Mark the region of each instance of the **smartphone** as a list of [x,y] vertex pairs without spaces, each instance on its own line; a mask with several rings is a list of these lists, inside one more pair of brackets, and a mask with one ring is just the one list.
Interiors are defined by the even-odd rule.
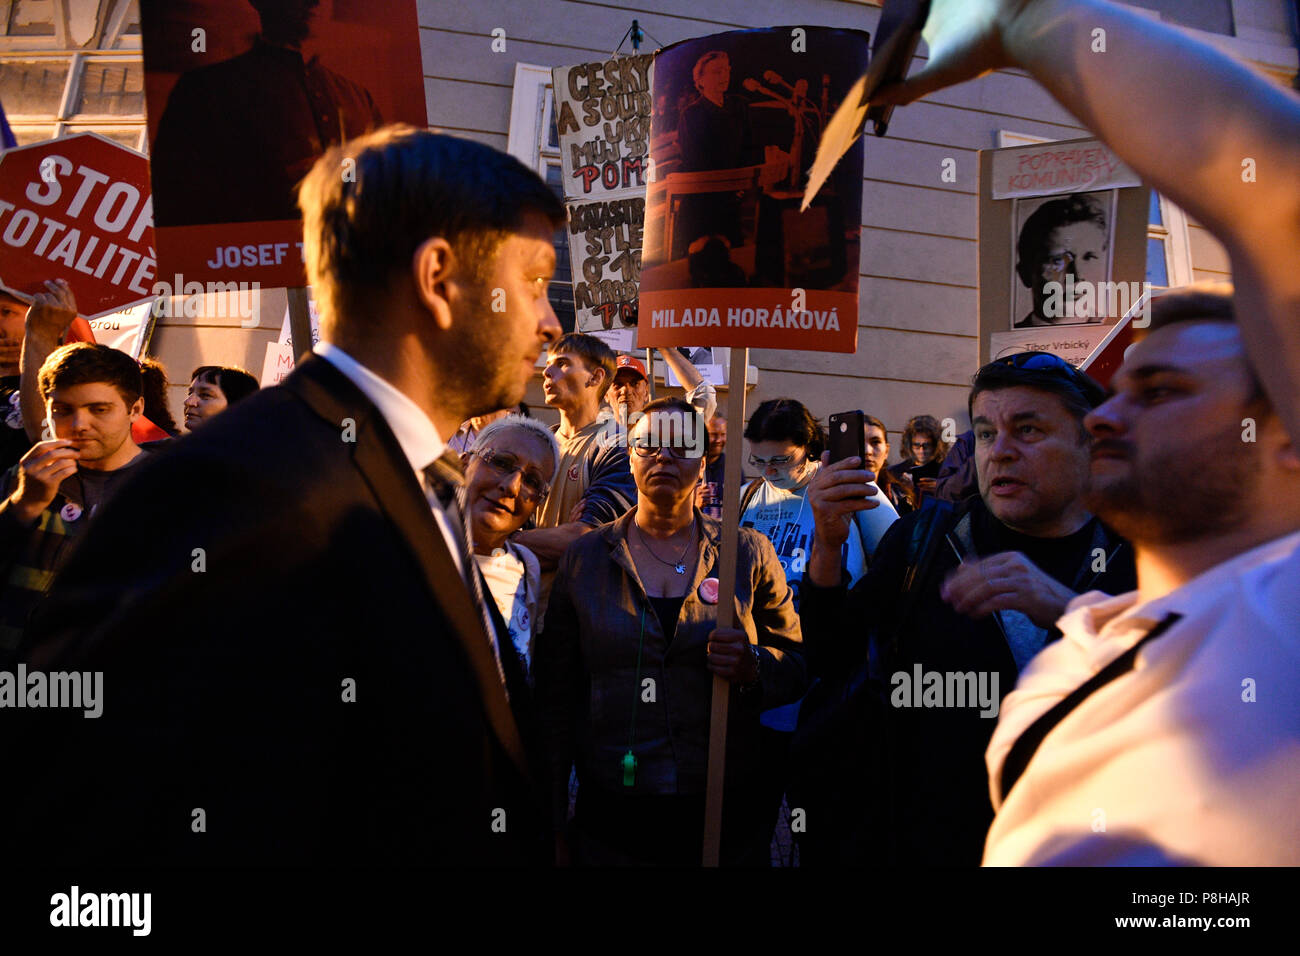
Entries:
[[865,414],[860,409],[833,414],[829,418],[829,449],[831,462],[839,461],[849,457],[857,457],[861,462],[865,462]]
[[[872,52],[861,103],[866,103],[880,86],[903,79],[921,38],[921,33],[929,13],[930,0],[885,0]],[[885,136],[894,106],[869,106],[865,119],[873,124],[875,136]]]

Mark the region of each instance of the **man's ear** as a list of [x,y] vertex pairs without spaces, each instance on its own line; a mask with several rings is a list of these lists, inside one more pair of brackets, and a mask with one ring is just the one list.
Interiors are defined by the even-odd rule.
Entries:
[[143,396],[140,396],[128,411],[129,419],[133,422],[142,416],[144,412],[145,404]]
[[412,258],[412,276],[417,297],[432,316],[437,327],[444,331],[450,329],[452,324],[451,302],[459,293],[456,283],[459,264],[450,243],[443,237],[433,237],[426,240],[417,247]]

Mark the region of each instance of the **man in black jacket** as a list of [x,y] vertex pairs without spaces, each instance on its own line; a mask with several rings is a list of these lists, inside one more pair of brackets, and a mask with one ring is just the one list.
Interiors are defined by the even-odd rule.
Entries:
[[[984,757],[1003,696],[1010,692],[1022,667],[1056,634],[1054,624],[1070,599],[1092,589],[1118,594],[1135,586],[1132,550],[1085,509],[1082,498],[1089,477],[1090,443],[1082,418],[1104,398],[1100,386],[1058,358],[1044,353],[1023,353],[984,366],[974,378],[970,402],[980,494],[955,507],[942,502],[901,518],[881,540],[869,571],[850,592],[843,585],[840,552],[849,515],[862,508],[872,475],[853,459],[826,465],[808,491],[817,521],[801,612],[810,669],[827,683],[822,705],[801,716],[800,746],[810,767],[822,763],[824,779],[811,781],[809,795],[825,814],[818,827],[814,809],[808,809],[809,863],[828,859],[829,845],[842,847],[840,861],[932,865],[978,865],[992,813]],[[836,712],[839,730],[827,731],[829,712]],[[836,708],[836,694],[850,699]]]
[[103,671],[103,715],[93,721],[28,710],[19,815],[43,861],[187,864],[481,864],[522,862],[543,850],[538,781],[524,744],[527,685],[511,642],[495,632],[467,546],[460,479],[442,440],[464,419],[519,402],[540,351],[561,332],[545,292],[554,268],[553,233],[564,211],[541,180],[515,160],[478,143],[392,126],[322,156],[300,190],[308,275],[322,309],[322,343],[283,385],[254,395],[139,470],[97,519],[29,629],[28,672]]

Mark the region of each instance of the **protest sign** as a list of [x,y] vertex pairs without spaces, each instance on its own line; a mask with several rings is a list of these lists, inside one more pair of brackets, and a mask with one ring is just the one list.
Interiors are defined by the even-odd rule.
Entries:
[[61,277],[69,282],[81,314],[92,319],[152,296],[155,270],[153,223],[147,163],[143,155],[97,134],[86,133],[5,151],[0,156],[0,242],[4,252],[0,264],[0,284],[27,297],[45,291],[44,281]]
[[127,353],[137,359],[141,358],[150,330],[153,307],[151,302],[145,302],[140,304],[99,317],[89,322],[94,342],[115,348]]
[[574,278],[575,326],[578,331],[601,335],[614,349],[629,350],[633,343],[629,330],[636,326],[651,107],[649,94],[651,55],[635,55],[553,69],[555,114],[566,202],[569,213],[568,238]]
[[[1150,193],[1095,138],[980,151],[979,268],[981,363],[1016,346],[1054,352],[1077,365],[1146,290],[1147,217]],[[1008,191],[1005,185],[1020,167],[1030,170],[1054,170],[1052,179],[1045,173],[1036,184]]]
[[[301,225],[294,188],[327,148],[389,122],[404,121],[423,128],[428,124],[416,4],[403,0],[324,4],[300,3],[252,6],[220,0],[140,0],[151,160],[161,273],[205,282],[254,281],[265,287],[298,287],[304,284]],[[356,170],[339,169],[344,181]]]
[[860,142],[849,149],[809,208],[801,212],[804,184],[815,146],[829,117],[866,66],[867,34],[857,31],[802,27],[731,32],[677,43],[657,53],[651,86],[655,109],[650,128],[651,183],[647,189],[637,345],[698,344],[850,352],[856,349],[863,151]]
[[1010,148],[996,151],[992,157],[991,195],[994,200],[1096,191],[1114,188],[1140,186],[1140,178],[1103,143],[1094,140],[1074,143],[1052,143]]

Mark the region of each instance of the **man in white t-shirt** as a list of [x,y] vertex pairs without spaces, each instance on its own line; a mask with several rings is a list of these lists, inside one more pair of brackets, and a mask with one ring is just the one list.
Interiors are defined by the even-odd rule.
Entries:
[[531,517],[555,480],[560,456],[559,444],[551,431],[536,420],[515,413],[491,422],[479,432],[471,448],[461,456],[466,465],[466,508],[474,558],[486,582],[500,616],[497,627],[505,626],[531,684],[532,637],[540,631],[539,612],[540,567],[536,555],[526,547],[508,540],[509,535],[520,529]]

